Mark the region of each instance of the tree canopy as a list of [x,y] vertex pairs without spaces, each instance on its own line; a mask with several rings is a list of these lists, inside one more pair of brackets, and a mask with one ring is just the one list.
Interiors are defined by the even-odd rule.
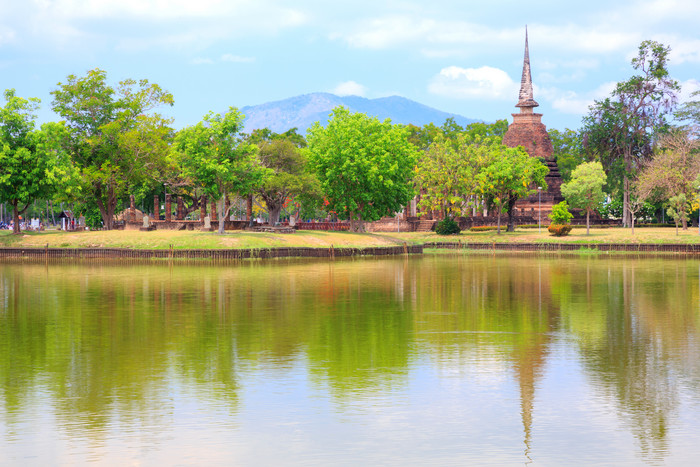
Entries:
[[61,145],[66,135],[65,127],[59,123],[45,123],[39,130],[35,129],[35,112],[38,108],[39,100],[35,98],[28,99],[17,96],[14,89],[4,91],[5,106],[0,108],[0,201],[9,202],[13,208],[13,233],[20,233],[20,223],[19,216],[23,214],[32,202],[37,199],[51,199],[60,189],[69,189],[72,170],[69,157]]
[[308,131],[310,161],[320,181],[328,209],[350,219],[353,231],[364,231],[364,221],[374,221],[398,211],[409,202],[413,195],[412,173],[417,159],[417,149],[408,140],[409,132],[406,127],[392,124],[388,119],[381,123],[377,118],[360,113],[352,113],[344,107],[335,107],[325,128],[317,122]]
[[575,208],[586,210],[587,236],[590,232],[590,213],[599,207],[605,199],[605,195],[602,189],[606,182],[606,177],[601,163],[597,161],[579,164],[573,171],[571,180],[561,186],[561,192],[571,206]]
[[70,148],[74,162],[81,172],[83,191],[99,208],[106,229],[112,229],[115,210],[120,200],[126,196],[130,188],[159,179],[158,172],[165,164],[169,141],[173,133],[169,126],[171,121],[152,111],[159,106],[167,105],[172,106],[174,102],[173,96],[156,84],[152,84],[145,80],[136,81],[131,79],[121,81],[116,89],[108,84],[106,72],[98,68],[88,72],[84,77],[68,76],[65,83],[58,83],[58,88],[53,91],[53,110],[65,119],[67,127],[71,130]]
[[641,73],[617,84],[611,96],[601,101],[596,101],[585,119],[583,132],[586,146],[598,154],[608,177],[609,187],[623,190],[623,225],[631,225],[630,199],[631,183],[636,177],[638,171],[651,156],[654,142],[666,125],[666,115],[673,111],[676,104],[676,94],[680,89],[676,81],[670,78],[667,67],[670,48],[654,41],[643,41],[639,47],[637,56],[632,59],[632,67]]
[[227,196],[234,193],[245,196],[251,193],[260,186],[268,172],[255,162],[256,146],[245,141],[240,134],[244,117],[238,109],[232,107],[223,115],[210,112],[196,125],[183,128],[176,136],[172,147],[184,175],[208,196],[218,200],[219,222],[218,233],[224,233],[224,221],[228,214],[225,208]]

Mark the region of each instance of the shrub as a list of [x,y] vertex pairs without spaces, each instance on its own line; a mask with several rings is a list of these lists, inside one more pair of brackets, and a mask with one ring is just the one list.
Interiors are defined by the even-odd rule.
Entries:
[[553,206],[551,214],[549,216],[552,221],[552,224],[557,225],[568,225],[573,216],[568,210],[568,203],[565,201],[563,201]]
[[447,235],[460,234],[461,230],[455,220],[450,217],[446,217],[446,218],[438,222],[435,227],[435,232],[439,235]]
[[552,234],[560,237],[568,235],[571,230],[572,230],[572,226],[570,225],[556,224],[552,224],[548,226],[548,231]]
[[497,227],[495,226],[474,226],[470,228],[470,231],[474,232],[478,232],[493,231],[497,229]]

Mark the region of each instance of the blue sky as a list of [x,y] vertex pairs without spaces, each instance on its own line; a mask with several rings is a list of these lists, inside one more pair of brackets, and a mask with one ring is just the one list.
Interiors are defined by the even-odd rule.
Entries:
[[638,0],[573,2],[551,1],[434,1],[223,0],[0,0],[0,88],[16,88],[18,95],[42,99],[41,121],[59,119],[50,110],[50,91],[69,74],[81,76],[94,67],[104,69],[113,83],[126,78],[147,79],[174,93],[175,107],[167,111],[177,128],[198,122],[208,110],[223,112],[230,106],[243,107],[317,91],[359,95],[370,98],[399,95],[438,109],[488,121],[510,117],[516,103],[522,65],[525,25],[529,28],[530,53],[536,100],[548,128],[578,128],[590,102],[607,96],[615,83],[633,75],[630,62],[641,40],[654,39],[672,47],[670,72],[682,84],[684,96],[700,88],[700,2],[696,0]]

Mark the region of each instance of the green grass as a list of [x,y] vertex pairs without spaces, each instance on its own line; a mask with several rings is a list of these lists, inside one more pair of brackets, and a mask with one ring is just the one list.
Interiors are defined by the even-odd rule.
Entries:
[[697,228],[681,231],[677,237],[674,228],[651,227],[635,229],[634,236],[629,229],[618,228],[592,229],[590,235],[586,235],[585,229],[575,229],[566,237],[552,237],[544,227],[540,233],[535,229],[524,229],[498,234],[494,231],[480,232],[465,231],[458,235],[440,236],[433,232],[421,233],[373,233],[361,234],[345,232],[299,231],[293,234],[283,234],[230,231],[222,235],[208,232],[192,231],[161,231],[143,232],[132,230],[120,231],[68,232],[59,231],[23,232],[19,235],[13,235],[8,231],[0,231],[0,246],[13,247],[35,247],[94,248],[99,247],[149,249],[167,249],[171,247],[178,249],[205,249],[299,247],[337,248],[346,247],[367,247],[401,245],[405,242],[409,244],[422,244],[430,242],[494,243],[579,243],[584,250],[588,244],[615,243],[643,243],[660,244],[681,243],[694,244],[700,242]]

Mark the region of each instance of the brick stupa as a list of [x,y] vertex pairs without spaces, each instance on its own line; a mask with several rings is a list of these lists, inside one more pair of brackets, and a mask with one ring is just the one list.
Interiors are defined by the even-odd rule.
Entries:
[[538,219],[538,210],[541,210],[541,219],[543,223],[548,222],[547,215],[551,212],[552,206],[563,200],[560,189],[562,181],[555,158],[553,156],[553,147],[545,126],[541,121],[542,114],[534,113],[533,109],[540,105],[534,100],[529,55],[528,37],[526,31],[524,61],[518,102],[515,106],[520,109],[520,113],[512,114],[513,120],[503,138],[503,144],[509,147],[522,146],[530,156],[543,159],[549,169],[549,173],[546,177],[547,190],[542,190],[540,203],[536,193],[527,198],[518,200],[515,206],[516,214],[523,215],[530,215]]

